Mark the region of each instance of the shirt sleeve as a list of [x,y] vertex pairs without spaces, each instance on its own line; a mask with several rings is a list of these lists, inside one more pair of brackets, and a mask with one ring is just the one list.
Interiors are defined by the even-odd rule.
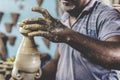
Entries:
[[111,37],[116,35],[120,35],[120,13],[115,10],[114,11],[110,11],[109,10],[108,15],[106,11],[106,16],[102,16],[101,19],[101,21],[99,25],[100,26],[99,31],[99,36],[98,34],[99,39],[104,41],[105,40]]

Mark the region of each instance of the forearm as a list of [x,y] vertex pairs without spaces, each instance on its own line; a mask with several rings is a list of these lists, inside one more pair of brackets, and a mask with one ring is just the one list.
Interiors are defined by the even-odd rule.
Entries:
[[97,64],[99,64],[108,68],[113,68],[118,69],[120,66],[120,43],[116,42],[112,42],[111,40],[111,42],[103,41],[96,40],[87,36],[84,35],[76,32],[72,32],[72,35],[68,37],[70,37],[70,40],[66,43],[68,44],[72,47],[79,51],[80,52],[84,55],[89,59]]
[[57,67],[57,63],[59,62],[55,60],[51,60],[45,64],[42,68],[42,78],[41,76],[42,79],[40,80],[55,80],[56,73]]

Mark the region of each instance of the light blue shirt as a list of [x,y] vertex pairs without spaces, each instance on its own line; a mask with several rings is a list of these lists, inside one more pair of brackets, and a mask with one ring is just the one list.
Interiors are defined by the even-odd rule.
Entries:
[[[108,6],[104,4],[99,1],[95,0],[91,0],[90,2],[85,8],[81,14],[80,12],[80,14],[76,21],[72,26],[72,30],[73,30],[80,33],[88,36],[98,40],[102,40],[103,41],[112,36],[119,35],[120,35],[120,13],[113,8]],[[60,43],[59,45],[59,49],[60,57],[57,70],[56,79],[57,80],[118,80],[117,74],[115,70],[110,70],[106,69],[99,65],[95,64],[91,62],[86,58],[84,56],[81,52],[79,52],[75,49],[74,49],[68,45],[63,43]],[[69,24],[69,14],[65,12],[61,20],[62,23],[67,26],[70,27]]]

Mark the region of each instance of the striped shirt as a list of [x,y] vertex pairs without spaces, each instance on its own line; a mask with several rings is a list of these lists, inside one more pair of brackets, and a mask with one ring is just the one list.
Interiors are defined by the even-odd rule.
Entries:
[[[90,2],[84,9],[80,14],[75,23],[71,26],[69,26],[69,14],[66,12],[64,13],[62,18],[61,21],[63,24],[75,31],[93,38],[99,40],[103,41],[112,36],[119,35],[120,35],[120,13],[112,7],[108,6],[101,2],[96,0],[90,0]],[[99,65],[95,64],[91,62],[86,58],[85,58],[81,52],[79,52],[75,49],[74,49],[68,45],[63,43],[60,43],[59,45],[59,49],[60,57],[57,70],[56,76],[56,80],[118,80],[117,74],[115,70],[110,70],[106,69]]]

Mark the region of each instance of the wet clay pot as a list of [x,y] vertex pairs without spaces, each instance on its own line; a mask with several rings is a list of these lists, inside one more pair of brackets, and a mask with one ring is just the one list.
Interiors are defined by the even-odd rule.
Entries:
[[34,39],[33,37],[28,37],[26,34],[27,31],[22,29],[19,31],[23,34],[23,38],[18,50],[17,53],[13,68],[12,73],[12,77],[18,80],[22,80],[25,76],[26,74],[30,74],[34,75],[34,78],[40,77],[41,76],[41,72],[40,65],[41,64],[40,59],[39,53],[37,49],[35,44]]

